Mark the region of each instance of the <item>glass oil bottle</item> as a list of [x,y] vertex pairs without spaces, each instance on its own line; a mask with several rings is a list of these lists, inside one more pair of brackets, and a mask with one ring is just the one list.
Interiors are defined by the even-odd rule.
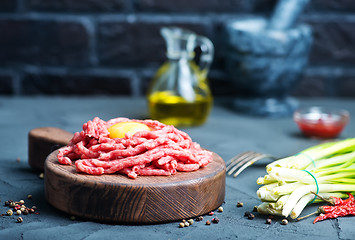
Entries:
[[[179,127],[187,127],[200,125],[205,123],[211,110],[213,102],[213,98],[208,84],[207,77],[208,72],[213,59],[214,48],[212,43],[208,38],[197,35],[190,31],[176,27],[162,27],[161,34],[165,40],[167,45],[167,61],[158,69],[149,89],[147,96],[150,118],[157,120],[165,124],[172,125]],[[197,63],[195,60],[195,49],[200,47],[201,53]]]

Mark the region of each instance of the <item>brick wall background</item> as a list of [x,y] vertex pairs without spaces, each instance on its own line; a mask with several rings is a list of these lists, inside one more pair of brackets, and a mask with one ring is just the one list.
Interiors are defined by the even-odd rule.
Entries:
[[[165,44],[159,33],[161,27],[167,25],[176,25],[185,27],[209,37],[215,44],[216,51],[214,63],[209,78],[214,96],[234,95],[231,85],[224,73],[223,61],[218,40],[223,23],[227,20],[235,17],[247,15],[256,15],[269,16],[277,0],[95,0],[0,0],[0,95],[47,95],[52,94],[63,95],[84,94],[127,95],[136,97],[144,95],[152,76],[165,58]],[[315,39],[310,58],[310,62],[302,80],[293,92],[294,96],[324,97],[355,97],[355,0],[311,0],[300,20],[312,26]]]

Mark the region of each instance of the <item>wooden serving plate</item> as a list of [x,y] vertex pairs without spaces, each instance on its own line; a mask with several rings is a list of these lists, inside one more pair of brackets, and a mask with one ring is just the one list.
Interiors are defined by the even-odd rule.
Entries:
[[213,152],[213,161],[205,167],[193,172],[180,172],[172,176],[139,176],[135,179],[130,179],[126,176],[115,174],[96,176],[76,172],[75,165],[60,165],[57,159],[58,150],[51,153],[45,161],[45,195],[48,202],[56,208],[69,214],[97,221],[123,223],[145,224],[173,221],[191,218],[205,214],[216,209],[224,202],[225,194],[225,163],[223,159]]
[[44,168],[44,163],[48,155],[55,150],[59,148],[67,145],[72,138],[74,134],[59,128],[53,127],[43,127],[37,128],[31,130],[28,134],[28,163],[33,169],[38,170],[43,172]]

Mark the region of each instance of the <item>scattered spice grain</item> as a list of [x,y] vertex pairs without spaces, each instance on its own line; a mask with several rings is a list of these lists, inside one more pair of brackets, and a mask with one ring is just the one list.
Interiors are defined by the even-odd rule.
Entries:
[[216,217],[212,219],[212,222],[216,224],[220,223],[219,222],[219,218],[217,217]]
[[195,222],[194,221],[193,219],[189,219],[187,222],[188,222],[190,226],[191,225]]
[[237,207],[243,207],[244,203],[243,205],[243,202],[238,201],[237,203]]
[[8,210],[6,211],[8,212],[6,212],[8,216],[12,216],[13,215],[13,211],[10,209]]
[[23,222],[23,218],[22,217],[18,217],[17,219],[17,223],[22,223]]
[[251,213],[250,212],[247,216],[247,217],[249,220],[253,220],[255,217],[255,215]]
[[288,220],[286,219],[282,219],[281,224],[283,225],[287,225],[288,224]]
[[219,212],[223,212],[223,207],[221,206],[216,210]]
[[210,225],[211,223],[208,219],[206,222],[206,225]]
[[267,224],[271,224],[272,223],[272,219],[268,218],[267,218],[265,223]]
[[179,228],[184,228],[185,226],[186,225],[182,222],[179,223]]
[[203,220],[203,216],[200,216],[196,218],[196,221],[202,221]]

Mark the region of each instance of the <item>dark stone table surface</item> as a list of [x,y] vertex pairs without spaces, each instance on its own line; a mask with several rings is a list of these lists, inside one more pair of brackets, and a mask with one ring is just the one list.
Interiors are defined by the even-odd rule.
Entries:
[[[265,224],[266,217],[256,214],[255,219],[249,220],[244,215],[245,211],[250,211],[261,202],[256,195],[257,186],[256,179],[265,174],[265,162],[258,163],[247,169],[238,178],[226,177],[226,194],[223,213],[214,213],[221,221],[217,224],[205,225],[205,220],[213,218],[206,215],[203,222],[196,222],[188,228],[178,228],[179,222],[147,225],[119,225],[99,223],[81,219],[71,220],[70,216],[54,208],[45,201],[43,189],[43,179],[39,178],[40,173],[31,169],[28,164],[28,133],[31,129],[46,126],[59,127],[71,132],[80,131],[83,123],[97,116],[105,120],[121,116],[141,119],[148,118],[145,99],[102,97],[88,97],[84,98],[74,97],[0,97],[0,208],[0,213],[5,214],[8,208],[3,205],[6,200],[24,200],[27,206],[37,205],[39,215],[34,214],[23,216],[24,222],[16,223],[17,215],[9,216],[0,216],[0,239],[115,239],[119,238],[128,239],[283,239],[355,239],[355,217],[345,217],[312,224],[313,217],[298,222],[290,221],[288,225],[280,225],[281,219],[276,219],[269,225]],[[291,117],[279,118],[259,118],[240,114],[224,106],[226,99],[216,101],[208,122],[202,126],[184,129],[191,137],[202,146],[217,153],[226,161],[236,154],[249,150],[269,153],[279,157],[294,154],[307,147],[320,143],[320,140],[306,138],[301,135]],[[355,117],[355,100],[323,99],[301,99],[301,105],[337,106],[349,110],[351,115]],[[355,123],[352,119],[340,138],[354,137]],[[317,204],[306,207],[303,214],[317,210]],[[243,202],[243,207],[236,207],[238,201]],[[28,194],[33,194],[32,200],[27,199]]]

